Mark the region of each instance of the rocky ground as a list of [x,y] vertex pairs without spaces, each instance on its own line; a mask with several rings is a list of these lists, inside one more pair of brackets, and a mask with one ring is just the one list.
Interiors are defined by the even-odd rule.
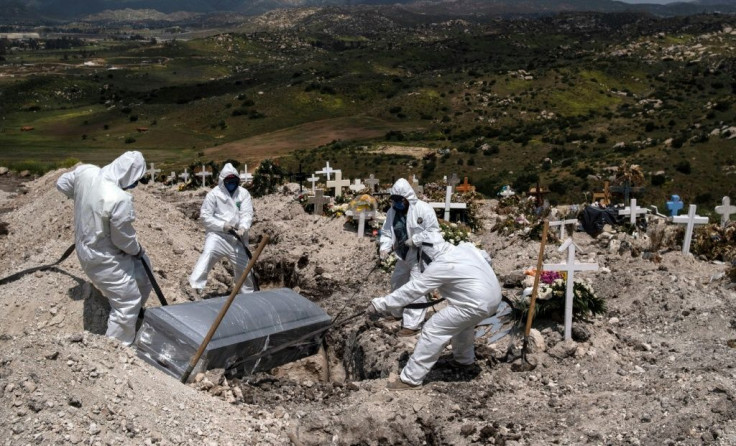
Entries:
[[[400,323],[391,320],[367,321],[360,317],[329,333],[325,352],[265,373],[228,380],[220,371],[211,371],[186,386],[140,361],[134,351],[104,337],[108,308],[104,298],[88,283],[74,255],[52,270],[37,272],[0,287],[0,444],[271,444],[275,445],[482,444],[736,444],[735,402],[736,290],[723,274],[726,265],[703,261],[667,248],[652,250],[654,239],[610,231],[594,239],[581,231],[574,235],[582,261],[596,261],[602,269],[582,274],[608,302],[608,314],[576,323],[576,341],[563,342],[562,326],[552,321],[536,321],[534,371],[516,372],[504,358],[509,337],[494,345],[478,338],[476,367],[458,372],[440,361],[420,391],[393,393],[385,389],[412,351],[416,339],[395,337]],[[362,310],[371,298],[388,291],[388,275],[376,266],[376,248],[369,238],[359,239],[344,220],[307,215],[294,200],[294,188],[255,201],[257,219],[250,234],[253,244],[265,233],[273,239],[257,266],[264,287],[291,287],[320,305],[331,315],[349,316]],[[204,231],[195,219],[205,192],[181,192],[157,184],[134,189],[139,237],[148,252],[164,294],[171,303],[194,300],[186,280],[203,245]],[[60,170],[0,194],[0,222],[6,223],[7,234],[0,234],[0,278],[24,269],[56,261],[73,240],[72,205],[53,187]],[[540,244],[516,233],[502,235],[484,230],[474,235],[494,257],[494,268],[509,295],[519,294],[521,272],[535,264]],[[207,295],[223,295],[229,291],[231,268],[220,263],[211,274]],[[497,216],[494,201],[480,207],[489,229]],[[546,250],[548,263],[563,260],[554,242]]]

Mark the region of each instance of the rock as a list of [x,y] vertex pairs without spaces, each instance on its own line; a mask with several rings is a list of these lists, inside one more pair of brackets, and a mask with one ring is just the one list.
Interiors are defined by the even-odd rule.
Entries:
[[0,167],[0,175],[4,175],[8,173],[9,171],[10,170],[6,167]]
[[90,435],[96,435],[100,433],[101,432],[101,428],[95,423],[94,422],[90,424],[88,431]]
[[529,343],[528,345],[531,353],[542,352],[546,350],[546,346],[544,336],[536,329],[531,329],[529,336]]
[[19,173],[20,178],[21,177],[24,178],[30,176],[31,174],[29,170],[24,170]]
[[611,325],[617,325],[619,322],[619,318],[615,317],[611,317],[608,322]]
[[70,396],[67,400],[67,404],[70,406],[77,408],[81,408],[82,407],[82,403],[78,398],[74,396]]
[[84,336],[83,333],[74,333],[68,337],[69,342],[74,343],[78,343],[83,341],[84,340]]
[[571,340],[569,340],[558,343],[547,352],[553,357],[559,359],[564,359],[574,355],[577,349],[577,346],[575,342]]
[[586,327],[580,325],[574,324],[571,329],[572,339],[577,342],[587,342],[590,338],[590,333]]
[[461,427],[460,432],[462,436],[467,437],[474,434],[476,432],[476,428],[474,425],[470,424],[466,424]]

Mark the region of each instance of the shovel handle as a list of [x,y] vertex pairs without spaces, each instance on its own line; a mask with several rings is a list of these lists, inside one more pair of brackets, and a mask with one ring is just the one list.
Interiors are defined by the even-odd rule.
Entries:
[[528,312],[524,335],[526,341],[530,333],[537,295],[538,293],[539,283],[542,270],[544,251],[546,243],[549,225],[549,221],[545,219],[544,223],[538,259],[536,267],[535,276]]
[[196,353],[191,359],[189,364],[181,379],[181,383],[186,383],[193,370],[215,333],[231,305],[235,297],[239,292],[245,281],[248,275],[254,266],[257,259],[269,241],[269,236],[264,234],[263,238],[256,251],[243,272],[238,282],[233,289],[228,298],[225,302]]

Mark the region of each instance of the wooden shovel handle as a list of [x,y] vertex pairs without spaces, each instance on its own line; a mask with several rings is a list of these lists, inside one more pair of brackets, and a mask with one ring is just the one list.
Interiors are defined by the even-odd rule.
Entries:
[[538,292],[540,278],[542,270],[544,253],[549,225],[549,221],[545,219],[544,223],[538,259],[536,267],[535,276],[528,312],[524,335],[525,335],[525,339],[529,337],[535,306],[535,304]]

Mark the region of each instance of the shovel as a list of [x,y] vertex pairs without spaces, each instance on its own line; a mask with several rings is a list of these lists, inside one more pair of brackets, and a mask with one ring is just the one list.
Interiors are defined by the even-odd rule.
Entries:
[[19,279],[25,275],[38,271],[43,271],[51,269],[55,267],[68,258],[75,249],[75,244],[71,244],[59,259],[55,262],[51,264],[34,267],[18,272],[4,278],[0,279],[0,286],[14,281]]
[[536,268],[534,281],[527,317],[521,354],[521,363],[511,368],[515,371],[532,371],[537,366],[527,360],[528,342],[535,309],[535,304],[538,293],[540,277],[542,270],[544,251],[546,243],[549,225],[549,221],[545,219],[542,235],[539,254]]
[[[143,256],[137,257],[141,262],[155,292],[161,305],[166,307],[168,304],[154,276],[153,272],[150,268],[148,264],[145,260]],[[143,309],[141,309],[141,313],[143,313]]]
[[[247,245],[242,238],[234,229],[230,229],[229,234],[235,236],[244,248],[249,260],[253,258],[253,256]],[[254,291],[260,291],[260,289],[256,275],[253,272],[253,281]]]

